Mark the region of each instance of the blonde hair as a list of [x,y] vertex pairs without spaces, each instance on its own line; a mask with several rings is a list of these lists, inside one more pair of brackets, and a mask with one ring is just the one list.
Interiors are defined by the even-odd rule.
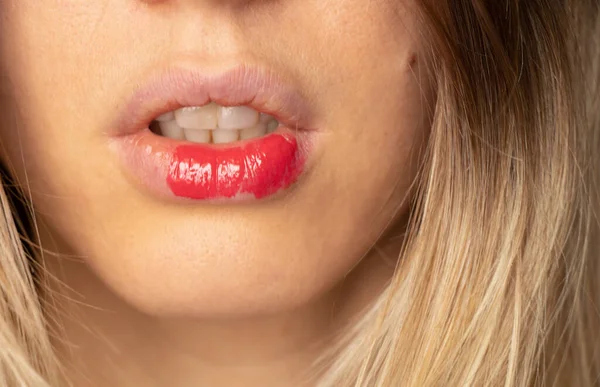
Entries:
[[432,43],[429,69],[436,82],[437,104],[408,229],[396,274],[386,293],[348,335],[321,384],[329,386],[593,386],[600,379],[599,303],[598,222],[596,216],[597,173],[600,167],[599,117],[600,73],[600,3],[592,0],[573,1],[531,0],[482,1],[432,0],[423,2],[421,15]]
[[34,275],[37,265],[27,250],[28,238],[25,231],[27,216],[22,216],[24,207],[17,202],[22,195],[15,194],[16,188],[3,169],[0,175],[0,207],[2,214],[0,221],[0,386],[44,387],[57,386],[57,368],[51,344],[47,322],[38,292],[38,285]]
[[[598,221],[596,217],[600,140],[600,4],[594,0],[563,1],[543,0],[421,0],[421,15],[432,48],[425,63],[436,83],[436,109],[411,210],[409,224],[395,277],[385,292],[324,359],[325,369],[319,383],[324,386],[593,386],[600,376],[599,338],[600,264],[597,259]],[[32,275],[34,261],[29,259],[6,195],[0,190],[0,203],[5,217],[0,223],[0,384],[24,386],[56,385],[56,368],[46,321],[35,280],[44,274]]]

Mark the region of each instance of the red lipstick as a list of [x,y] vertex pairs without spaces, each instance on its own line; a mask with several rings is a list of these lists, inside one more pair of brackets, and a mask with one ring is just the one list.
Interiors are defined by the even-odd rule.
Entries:
[[[315,132],[313,128],[312,115],[307,103],[293,83],[264,68],[243,65],[220,72],[205,72],[196,68],[175,67],[157,73],[131,94],[109,132],[112,146],[124,167],[125,174],[133,179],[136,185],[165,197],[176,197],[196,200],[263,199],[292,186],[305,171]],[[201,144],[161,137],[150,130],[151,123],[160,115],[183,107],[203,106],[211,102],[224,106],[247,106],[257,111],[274,117],[279,123],[277,130],[263,137],[227,144]]]
[[184,145],[177,147],[174,153],[167,178],[167,183],[169,187],[176,196],[201,200],[221,198],[233,198],[240,194],[249,194],[258,199],[266,197],[288,187],[293,183],[301,172],[302,161],[298,159],[298,147],[296,139],[292,136],[273,134],[264,138],[255,140],[242,145],[229,148],[219,149],[204,145]]

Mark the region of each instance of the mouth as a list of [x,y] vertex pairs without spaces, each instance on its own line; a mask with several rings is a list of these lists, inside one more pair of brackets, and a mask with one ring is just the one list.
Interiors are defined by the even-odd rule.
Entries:
[[196,143],[207,144],[224,144],[266,136],[269,133],[274,133],[280,124],[273,116],[259,112],[247,106],[220,106],[213,102],[205,106],[197,107],[185,107],[172,112],[166,113],[158,117],[149,125],[152,133],[176,140],[183,140]]
[[305,101],[293,86],[284,82],[271,72],[258,67],[240,66],[218,74],[206,75],[195,70],[175,69],[160,74],[135,92],[116,122],[110,135],[112,148],[116,151],[127,175],[140,187],[163,196],[205,201],[254,200],[267,198],[291,188],[304,172],[315,131],[311,125],[312,115]]

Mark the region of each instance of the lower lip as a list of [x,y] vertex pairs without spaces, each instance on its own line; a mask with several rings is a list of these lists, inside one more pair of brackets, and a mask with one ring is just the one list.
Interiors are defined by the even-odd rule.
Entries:
[[198,144],[169,139],[155,135],[147,129],[135,134],[117,138],[115,142],[117,150],[121,156],[130,175],[150,189],[169,196],[198,200],[235,199],[249,198],[254,199],[266,198],[288,188],[295,183],[303,171],[306,158],[306,146],[299,146],[297,134],[285,128],[263,137],[231,144],[219,145]]

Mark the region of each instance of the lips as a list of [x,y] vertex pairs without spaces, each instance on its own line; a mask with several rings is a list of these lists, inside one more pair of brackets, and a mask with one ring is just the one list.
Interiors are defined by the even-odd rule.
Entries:
[[[310,125],[311,113],[305,101],[294,86],[285,82],[272,72],[259,67],[239,66],[217,74],[209,74],[193,69],[174,68],[159,74],[133,93],[110,132],[112,146],[121,161],[126,173],[142,188],[164,196],[201,200],[216,200],[263,199],[289,188],[297,181],[304,171],[314,129]],[[224,106],[246,106],[274,117],[280,124],[276,131],[263,137],[223,145],[199,144],[158,136],[150,131],[150,125],[157,117],[183,107],[206,105],[211,102]]]
[[177,196],[196,199],[234,198],[239,195],[249,194],[258,199],[264,198],[290,186],[297,178],[301,172],[303,163],[299,158],[297,141],[293,135],[275,134],[242,145],[224,149],[216,149],[208,146],[186,145],[177,147],[170,165],[167,183],[172,192]]

